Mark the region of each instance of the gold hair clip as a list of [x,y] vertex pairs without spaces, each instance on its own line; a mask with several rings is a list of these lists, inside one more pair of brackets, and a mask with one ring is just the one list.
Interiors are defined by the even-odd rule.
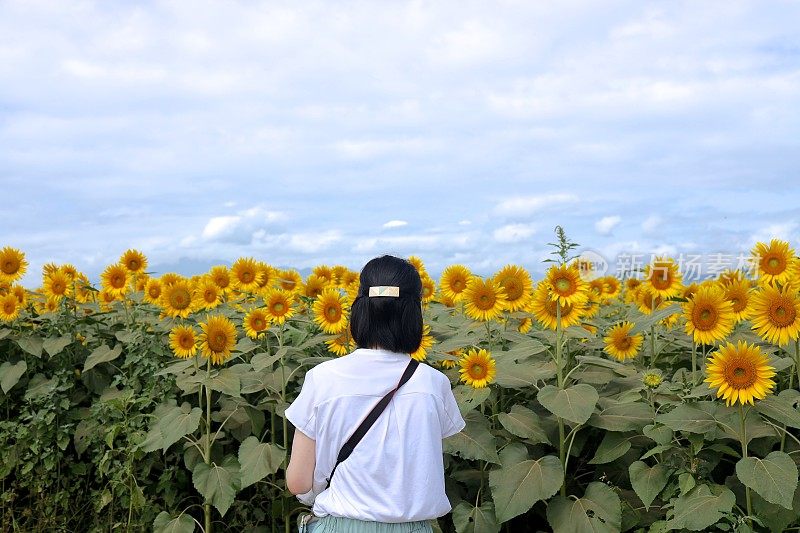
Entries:
[[369,297],[380,296],[384,296],[399,297],[399,286],[370,286],[368,295]]

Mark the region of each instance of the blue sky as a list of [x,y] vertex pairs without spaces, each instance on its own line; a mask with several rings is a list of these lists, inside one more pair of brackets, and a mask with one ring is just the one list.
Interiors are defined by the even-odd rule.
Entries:
[[32,266],[24,284],[35,287],[44,261],[71,262],[93,276],[130,246],[145,251],[157,272],[178,269],[190,274],[243,255],[302,269],[321,263],[361,267],[369,258],[384,253],[420,255],[434,274],[455,261],[488,275],[507,263],[519,263],[539,273],[556,223],[578,242],[613,260],[620,253],[714,254],[747,251],[756,240],[777,236],[800,246],[800,35],[798,2],[495,1],[160,2],[0,1],[0,187],[4,199],[0,217],[0,244],[23,248]]

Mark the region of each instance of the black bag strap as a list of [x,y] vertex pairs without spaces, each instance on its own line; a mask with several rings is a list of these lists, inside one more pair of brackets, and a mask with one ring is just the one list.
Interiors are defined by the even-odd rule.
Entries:
[[342,447],[337,457],[336,463],[326,481],[328,488],[338,465],[349,457],[353,451],[355,447],[365,435],[384,410],[398,389],[404,385],[411,377],[419,365],[418,361],[412,358],[409,362],[397,386],[383,397],[373,408],[360,425],[349,438]]

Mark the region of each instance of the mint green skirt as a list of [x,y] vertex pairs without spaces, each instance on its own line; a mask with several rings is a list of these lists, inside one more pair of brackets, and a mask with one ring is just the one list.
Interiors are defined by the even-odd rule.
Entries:
[[300,533],[419,533],[432,533],[432,527],[429,521],[421,521],[401,523],[385,523],[330,516],[318,518],[312,521],[305,526],[305,531],[301,525]]

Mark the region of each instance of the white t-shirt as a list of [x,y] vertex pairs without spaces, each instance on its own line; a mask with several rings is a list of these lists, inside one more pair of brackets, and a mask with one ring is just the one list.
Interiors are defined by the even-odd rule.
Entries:
[[437,518],[450,512],[451,507],[445,494],[442,440],[463,430],[465,423],[458,409],[448,378],[440,371],[421,363],[408,382],[401,387],[349,457],[339,465],[327,491],[325,482],[335,463],[339,450],[379,400],[397,385],[410,359],[410,355],[379,349],[358,348],[349,355],[322,363],[307,372],[300,394],[285,412],[285,416],[298,430],[316,441],[316,463],[313,482],[313,513],[318,516],[328,515],[389,523],[418,521]]

